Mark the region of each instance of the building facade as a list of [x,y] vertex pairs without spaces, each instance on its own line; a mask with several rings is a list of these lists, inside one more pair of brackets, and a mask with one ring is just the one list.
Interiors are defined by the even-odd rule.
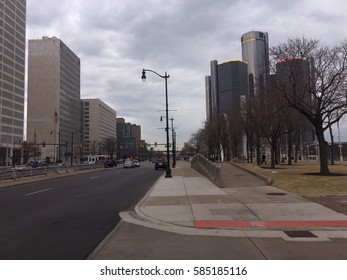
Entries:
[[99,99],[81,99],[82,125],[83,123],[82,135],[83,151],[84,157],[90,155],[107,155],[110,151],[111,148],[114,148],[114,153],[116,149],[117,127],[117,114],[115,110]]
[[36,160],[48,158],[52,161],[60,160],[69,162],[78,161],[80,155],[78,147],[81,145],[81,124],[80,101],[80,60],[72,50],[59,39],[55,37],[50,38],[45,36],[41,39],[35,40],[29,40],[28,61],[28,94],[27,129],[27,142],[34,144],[36,148],[34,157]]
[[248,81],[247,74],[248,76],[247,63],[237,60],[228,61],[218,64],[217,59],[210,62],[211,70],[211,75],[205,77],[206,110],[207,119],[213,121],[220,113],[235,114],[240,114],[240,110],[241,96],[248,95]]
[[211,101],[211,113],[212,119],[215,118],[218,113],[219,104],[218,95],[218,62],[217,60],[213,60],[210,62],[211,80],[211,88],[210,86],[211,93],[211,97],[210,95]]
[[240,103],[240,99],[242,95],[248,95],[247,63],[240,61],[228,61],[222,63],[218,65],[218,97],[219,103],[218,108],[219,112],[224,113],[231,116],[233,115],[239,115],[241,110]]
[[[242,111],[245,99],[249,92],[248,79],[248,72],[247,63],[237,60],[231,60],[218,64],[217,60],[210,61],[211,71],[211,75],[205,77],[206,110],[207,119],[210,131],[220,131],[221,118],[224,117],[226,122],[232,127],[239,126],[242,121]],[[246,150],[243,137],[233,136],[233,155],[245,154]],[[216,153],[217,147],[212,148],[216,144],[209,143],[210,154]]]
[[211,76],[205,76],[205,90],[206,114],[206,121],[211,120],[212,116],[212,100],[211,83]]
[[117,118],[117,158],[122,159],[129,157],[139,157],[141,145],[141,126],[133,124],[126,122],[124,118]]
[[[276,64],[276,83],[280,90],[287,95],[290,100],[294,98],[309,110],[314,107],[314,106],[311,94],[311,88],[310,65],[309,61],[305,59],[290,59],[281,61]],[[293,109],[291,111],[291,120],[300,132],[300,146],[303,147],[312,144],[315,140],[314,130],[311,124],[304,115]],[[292,93],[295,92],[295,95]]]
[[253,94],[258,95],[266,92],[266,86],[268,82],[270,72],[269,69],[269,44],[268,33],[264,32],[256,31],[252,31],[242,35],[241,39],[242,53],[242,60],[248,64],[249,84],[250,93]]
[[23,141],[24,119],[24,103],[25,81],[25,67],[26,25],[26,0],[13,0],[9,1],[0,0],[0,165],[18,164],[21,163],[21,148]]

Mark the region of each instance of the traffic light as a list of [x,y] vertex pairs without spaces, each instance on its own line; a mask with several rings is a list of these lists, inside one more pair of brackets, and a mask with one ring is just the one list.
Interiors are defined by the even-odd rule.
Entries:
[[157,142],[154,143],[155,147],[157,147]]

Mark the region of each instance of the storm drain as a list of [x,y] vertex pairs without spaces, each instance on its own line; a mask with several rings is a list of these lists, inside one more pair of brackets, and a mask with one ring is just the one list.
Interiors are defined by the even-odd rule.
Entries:
[[294,238],[318,238],[318,236],[314,235],[312,232],[308,231],[285,231],[283,232],[289,236],[289,237]]

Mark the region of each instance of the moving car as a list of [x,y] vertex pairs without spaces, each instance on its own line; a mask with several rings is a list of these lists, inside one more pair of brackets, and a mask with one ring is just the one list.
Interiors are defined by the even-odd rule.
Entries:
[[46,161],[32,161],[28,163],[27,162],[26,167],[36,168],[43,167],[47,167],[48,165]]
[[133,161],[127,160],[129,161],[125,161],[123,165],[123,168],[135,168],[135,165]]
[[161,168],[164,169],[166,169],[166,160],[160,159],[161,160],[157,160],[155,163],[155,170],[157,170]]
[[107,160],[104,162],[104,166],[105,168],[112,167],[117,167],[117,161],[113,159],[109,160]]

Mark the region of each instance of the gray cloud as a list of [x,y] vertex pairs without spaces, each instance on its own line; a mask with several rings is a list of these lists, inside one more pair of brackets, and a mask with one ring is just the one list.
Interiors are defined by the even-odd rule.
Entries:
[[347,24],[347,18],[343,15],[347,5],[343,0],[317,2],[313,0],[296,1],[258,0],[242,0],[238,1],[222,0],[149,0],[145,1],[135,0],[106,0],[102,1],[88,0],[36,0],[27,2],[28,21],[27,34],[29,39],[40,38],[44,35],[60,37],[81,59],[82,74],[81,87],[82,98],[99,98],[106,102],[128,121],[141,125],[143,138],[151,143],[165,141],[165,131],[158,129],[163,125],[159,120],[163,112],[156,110],[165,109],[164,80],[148,72],[146,83],[142,83],[140,78],[143,67],[152,69],[163,75],[166,70],[171,76],[168,80],[170,108],[178,110],[169,113],[175,120],[180,146],[189,139],[190,135],[198,130],[205,118],[204,76],[209,74],[209,61],[215,59],[222,61],[232,59],[241,59],[241,51],[240,38],[242,34],[251,30],[258,30],[269,32],[271,45],[284,41],[289,37],[305,36],[310,38],[321,39],[322,44],[337,44],[346,37],[344,28]]

